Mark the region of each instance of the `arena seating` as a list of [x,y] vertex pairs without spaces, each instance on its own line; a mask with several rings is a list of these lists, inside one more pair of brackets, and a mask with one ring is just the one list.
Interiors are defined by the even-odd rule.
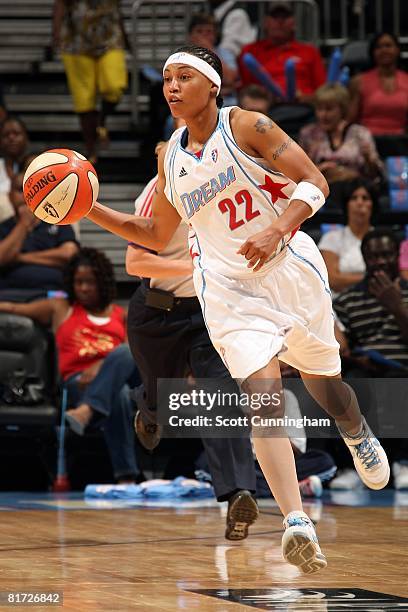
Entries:
[[[82,150],[82,141],[79,131],[78,120],[73,111],[71,97],[68,91],[62,64],[58,57],[52,57],[50,51],[52,28],[52,0],[18,0],[12,3],[0,0],[0,70],[7,108],[12,112],[20,115],[27,125],[32,141],[32,152],[38,152],[46,148],[64,146],[78,150]],[[116,114],[110,118],[108,125],[112,142],[109,150],[101,152],[100,170],[106,181],[128,181],[139,175],[139,181],[145,180],[134,161],[140,157],[140,139],[135,138],[131,123],[129,95],[125,95],[119,106]],[[130,16],[132,1],[126,0],[122,3],[126,29],[130,30]],[[139,102],[145,110],[148,102],[147,98],[141,98]]]
[[17,488],[21,478],[25,488],[48,487],[52,482],[56,456],[56,427],[58,419],[57,371],[54,344],[51,333],[25,317],[0,313],[0,465],[0,487]]
[[[73,112],[71,96],[68,91],[62,64],[58,58],[53,58],[50,54],[53,0],[0,0],[0,70],[7,108],[11,112],[19,115],[26,123],[31,139],[31,149],[35,153],[51,148],[65,147],[80,151],[83,147],[77,117]],[[142,187],[144,180],[154,174],[154,168],[147,168],[142,153],[141,139],[131,127],[130,94],[125,94],[114,116],[108,119],[111,141],[109,149],[101,151],[98,169],[101,181],[101,199],[121,210],[131,212],[133,200]],[[122,241],[84,221],[80,229],[82,244],[105,249],[108,256],[112,257],[118,281],[128,280],[124,267],[124,253],[127,245]],[[121,4],[127,30],[130,35],[132,0],[123,0]],[[148,96],[140,96],[139,103],[142,109],[147,112]]]

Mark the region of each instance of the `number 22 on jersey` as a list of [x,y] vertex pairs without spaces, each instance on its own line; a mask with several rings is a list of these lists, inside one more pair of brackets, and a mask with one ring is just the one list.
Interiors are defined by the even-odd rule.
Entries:
[[[250,221],[260,215],[260,210],[253,210],[252,206],[253,202],[251,194],[246,190],[239,190],[234,197],[235,202],[229,198],[225,198],[218,203],[218,207],[222,214],[229,214],[229,227],[231,231],[233,231],[245,223]],[[239,206],[244,204],[244,209]],[[241,216],[241,210],[244,217]]]

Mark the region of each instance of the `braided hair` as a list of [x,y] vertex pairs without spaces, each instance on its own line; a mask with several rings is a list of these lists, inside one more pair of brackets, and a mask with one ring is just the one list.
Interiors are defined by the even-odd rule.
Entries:
[[68,296],[68,300],[72,305],[76,300],[74,289],[74,281],[75,273],[79,266],[89,266],[92,270],[95,276],[98,288],[99,298],[99,305],[102,310],[110,305],[116,297],[116,282],[113,267],[111,261],[106,257],[104,253],[96,249],[88,247],[83,247],[75,256],[71,258],[64,271],[64,283]]
[[[199,58],[203,60],[207,63],[217,72],[220,77],[222,82],[223,76],[223,71],[221,59],[219,57],[215,52],[207,48],[194,45],[188,45],[178,48],[174,53],[184,52]],[[223,100],[220,94],[216,98],[217,107],[221,108],[223,104]]]

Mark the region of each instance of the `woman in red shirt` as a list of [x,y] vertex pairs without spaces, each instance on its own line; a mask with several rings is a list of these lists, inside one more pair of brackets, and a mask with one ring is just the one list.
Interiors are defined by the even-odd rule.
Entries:
[[350,122],[357,122],[369,129],[373,135],[401,135],[406,132],[408,109],[408,75],[406,71],[398,69],[400,54],[399,42],[393,34],[384,32],[376,35],[370,45],[370,57],[373,65],[372,69],[355,76],[350,83],[350,89],[352,97],[349,113]]
[[116,288],[112,264],[101,251],[83,247],[67,266],[65,277],[67,298],[52,298],[24,304],[0,302],[0,311],[27,316],[45,325],[52,325],[55,334],[60,374],[68,390],[68,402],[71,407],[66,414],[67,421],[75,432],[82,435],[89,424],[101,424],[103,428],[116,479],[121,482],[135,481],[139,473],[135,459],[132,404],[130,400],[128,383],[139,383],[138,372],[126,341],[126,325],[124,309],[113,303],[116,293]]

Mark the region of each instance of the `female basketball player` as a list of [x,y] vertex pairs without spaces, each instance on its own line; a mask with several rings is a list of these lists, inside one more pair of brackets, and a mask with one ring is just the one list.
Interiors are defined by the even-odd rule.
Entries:
[[[194,283],[212,341],[234,378],[241,379],[249,392],[271,389],[280,377],[278,358],[299,370],[310,393],[335,419],[341,433],[352,454],[357,471],[365,484],[374,489],[384,488],[390,475],[387,456],[361,415],[354,391],[340,379],[341,365],[333,328],[332,310],[326,267],[312,239],[297,229],[323,205],[328,192],[327,182],[304,152],[267,116],[233,107],[217,109],[217,101],[222,79],[220,59],[206,48],[184,47],[169,57],[164,66],[164,93],[174,118],[184,118],[187,127],[176,131],[159,157],[159,176],[150,219],[121,214],[96,203],[88,218],[125,239],[155,250],[163,250],[183,217],[191,226],[190,250],[195,264]],[[290,440],[283,437],[253,437],[257,458],[284,516],[283,556],[307,574],[326,566],[326,560],[319,547],[313,525],[302,509]]]

